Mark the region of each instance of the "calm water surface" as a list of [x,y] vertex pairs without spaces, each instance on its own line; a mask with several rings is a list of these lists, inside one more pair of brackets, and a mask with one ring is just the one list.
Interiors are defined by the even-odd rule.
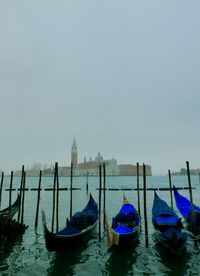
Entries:
[[[0,275],[82,275],[111,275],[115,276],[132,275],[200,275],[200,243],[199,250],[195,250],[193,246],[193,241],[189,238],[187,242],[187,251],[185,255],[180,257],[171,255],[154,243],[154,230],[151,221],[151,211],[153,199],[153,191],[147,191],[149,246],[145,247],[143,227],[144,223],[143,216],[143,192],[140,193],[142,222],[142,230],[139,243],[135,248],[123,251],[108,251],[106,245],[106,237],[102,228],[102,241],[98,242],[98,233],[94,233],[93,237],[87,244],[72,252],[64,253],[51,253],[46,250],[42,226],[41,211],[37,231],[34,226],[37,197],[37,191],[27,191],[25,197],[25,214],[24,221],[29,226],[24,235],[20,238],[15,238],[9,241],[0,241]],[[73,212],[78,211],[84,207],[87,202],[88,198],[85,188],[86,181],[84,177],[78,177],[73,179],[73,186],[82,189],[73,191]],[[109,223],[111,220],[112,216],[116,214],[120,208],[122,203],[123,191],[106,191],[106,206]],[[136,177],[108,177],[106,181],[107,188],[136,188]],[[62,228],[65,226],[66,217],[69,216],[69,191],[61,191],[59,202],[59,227]],[[40,209],[45,211],[49,228],[51,227],[52,191],[41,191]],[[147,188],[168,187],[168,176],[153,176],[147,178]],[[200,206],[200,188],[198,176],[191,176],[192,185],[197,189],[193,190],[194,203]],[[89,180],[89,189],[98,203],[98,189],[99,182],[98,177],[91,177]],[[187,176],[174,176],[171,181],[178,187],[187,187]],[[137,196],[136,191],[125,191],[125,193],[131,203],[137,207]],[[26,179],[26,188],[37,188],[39,179],[35,177]],[[53,179],[49,177],[42,178],[42,188],[51,188],[53,185]],[[169,191],[158,191],[159,196],[165,200],[170,204],[170,198]],[[70,187],[70,178],[60,178],[60,187]],[[4,191],[2,197],[2,208],[8,205],[8,192]],[[14,178],[13,188],[19,188],[20,182],[20,178]],[[10,179],[7,176],[4,181],[4,188],[8,188]],[[181,194],[189,196],[188,190],[181,190]],[[17,195],[17,192],[13,191],[12,196],[13,202]],[[139,185],[143,185],[142,178]]]

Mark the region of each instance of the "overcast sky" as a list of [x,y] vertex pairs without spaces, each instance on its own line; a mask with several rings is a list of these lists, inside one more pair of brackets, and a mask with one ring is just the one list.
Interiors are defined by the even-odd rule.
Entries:
[[76,137],[79,162],[83,161],[84,156],[94,158],[99,151],[105,159],[116,158],[119,164],[140,162],[152,165],[152,174],[167,174],[168,169],[175,171],[185,166],[186,159],[190,162],[190,168],[200,168],[200,15],[200,1],[170,0],[148,0],[144,1],[132,0],[70,0],[37,0],[33,1],[20,0],[16,1],[0,1],[0,169],[6,172],[21,168],[22,165],[29,166],[35,163],[69,165],[72,140]]

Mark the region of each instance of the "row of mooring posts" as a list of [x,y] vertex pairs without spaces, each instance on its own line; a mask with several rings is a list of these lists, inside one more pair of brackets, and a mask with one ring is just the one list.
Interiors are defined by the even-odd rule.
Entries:
[[[25,192],[26,174],[24,170],[24,166],[22,166],[22,172],[20,184],[19,193],[20,206],[19,209],[17,220],[18,223],[23,224],[24,218],[24,210]],[[13,182],[13,171],[11,171],[9,189],[9,214],[8,216],[9,220],[9,224],[11,221],[11,216],[12,218],[11,210],[12,200]],[[3,184],[4,178],[4,174],[3,171],[1,176],[0,193],[0,208],[1,206],[2,198]]]
[[[22,167],[20,183],[19,191],[19,195],[18,193],[20,203],[19,206],[20,206],[19,209],[17,216],[17,222],[22,225],[24,224],[24,217],[25,201],[26,181],[26,173],[24,169],[24,164]],[[39,178],[38,193],[36,211],[35,222],[35,226],[37,229],[38,225],[39,207],[40,199],[41,183],[42,175],[42,171],[40,170]],[[11,171],[9,189],[8,188],[9,194],[9,223],[11,220],[11,216],[12,216],[11,212],[12,198],[12,191],[16,189],[13,189],[13,171]],[[3,184],[4,178],[4,174],[3,171],[1,176],[0,191],[0,208],[1,206],[2,198]]]
[[[138,212],[141,217],[140,194],[140,190],[143,190],[144,227],[145,239],[145,245],[148,246],[148,230],[147,209],[146,190],[147,192],[146,181],[146,167],[143,163],[143,189],[140,188],[139,178],[140,174],[139,167],[139,163],[137,163],[137,172],[136,179],[137,189]],[[106,218],[105,220],[106,198],[106,168],[105,164],[99,166],[99,214],[99,240],[101,240],[101,217],[102,209],[101,205],[102,199],[102,195],[101,193],[103,189],[103,227],[105,231]],[[56,232],[59,228],[59,183],[58,168],[58,164],[56,161],[54,170],[53,193],[52,221],[51,231],[54,232],[55,216],[56,218]],[[19,191],[20,203],[20,209],[18,213],[17,221],[22,224],[24,220],[24,212],[25,190],[26,174],[23,164],[22,169],[20,187]],[[42,176],[42,172],[40,169],[38,188],[34,190],[38,190],[36,211],[35,222],[35,228],[39,227],[38,226],[39,207],[40,201],[41,184]],[[73,203],[72,199],[73,183],[73,163],[71,163],[70,184],[70,210],[69,215],[71,219],[72,216],[72,209]],[[186,161],[187,172],[188,180],[189,192],[191,204],[193,207],[193,201],[191,181],[190,174],[189,163],[190,162]],[[11,206],[12,200],[13,170],[10,177],[9,198],[9,207]],[[169,182],[170,197],[171,201],[171,206],[173,209],[172,184],[171,175],[170,170],[168,170]],[[0,204],[1,204],[4,176],[3,171],[1,177],[0,190]],[[88,194],[88,178],[89,174],[87,172],[86,179],[86,190]],[[103,175],[103,188],[102,185],[102,173]],[[9,214],[9,219],[11,216]]]
[[[54,232],[54,224],[56,227],[56,232],[58,232],[59,228],[59,189],[60,191],[59,182],[58,168],[58,164],[56,161],[54,171],[53,190],[53,198],[52,203],[53,201],[52,208],[52,219],[51,232]],[[72,217],[73,205],[73,198],[72,194],[73,188],[73,163],[71,163],[70,178],[70,196],[69,203],[70,207],[69,211],[69,215],[70,219]],[[38,209],[39,211],[39,206]]]
[[[186,161],[187,174],[188,182],[189,198],[190,198],[191,206],[193,206],[193,201],[192,188],[191,181],[190,172],[189,161]],[[173,204],[173,199],[172,192],[173,188],[172,186],[171,173],[169,169],[168,171],[169,184],[170,198],[171,208],[174,209]]]

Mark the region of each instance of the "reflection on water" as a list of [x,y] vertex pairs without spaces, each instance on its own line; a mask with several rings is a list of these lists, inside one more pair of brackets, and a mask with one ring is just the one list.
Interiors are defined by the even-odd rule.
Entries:
[[75,275],[75,270],[77,265],[79,264],[86,263],[90,256],[91,255],[87,253],[91,251],[90,247],[93,246],[92,241],[93,240],[89,241],[85,244],[80,244],[80,245],[70,249],[69,251],[63,252],[65,251],[55,252],[49,253],[50,257],[51,257],[50,266],[47,270],[47,274],[48,276],[67,275]]
[[110,255],[105,265],[106,276],[107,275],[114,276],[121,275],[133,275],[133,266],[136,262],[137,256],[137,252],[131,247],[126,250],[125,249],[121,250],[117,250],[113,249],[110,253]]
[[[9,262],[10,264],[9,257],[10,255],[13,251],[14,247],[20,245],[22,241],[22,236],[20,235],[18,236],[7,236],[9,237],[0,236],[0,274],[7,270],[9,267]],[[7,274],[6,272],[5,275]]]
[[71,253],[60,252],[56,253],[57,252],[52,253],[52,258],[50,264],[50,266],[47,271],[47,275],[56,275],[73,275],[74,273],[74,269],[76,264],[80,262],[81,256],[81,252],[80,252],[76,250],[77,251],[75,251]]
[[157,253],[157,261],[158,259],[162,266],[162,269],[160,265],[160,269],[161,273],[163,270],[164,275],[172,276],[176,275],[179,276],[186,275],[186,273],[188,266],[187,264],[191,256],[190,253],[186,252],[184,254],[180,255],[171,254],[166,248],[164,248],[159,244],[155,244],[153,247],[153,248]]

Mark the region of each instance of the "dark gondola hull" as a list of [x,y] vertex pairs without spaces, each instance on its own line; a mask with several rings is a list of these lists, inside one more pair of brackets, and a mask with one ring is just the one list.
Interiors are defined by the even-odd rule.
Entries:
[[57,235],[52,233],[48,230],[46,226],[45,227],[45,242],[47,250],[51,252],[52,251],[67,251],[71,249],[73,249],[73,247],[77,247],[83,245],[83,244],[88,242],[88,241],[92,236],[92,235],[95,231],[97,223],[97,222],[87,230],[76,235],[69,236],[63,237],[65,236],[57,236]]
[[2,210],[0,210],[0,219],[2,218],[6,218],[8,219],[10,215],[10,219],[11,218],[19,211],[20,205],[20,198],[19,193],[17,197],[17,198],[13,204],[11,206],[6,208]]
[[90,193],[90,198],[85,208],[80,212],[75,213],[70,220],[67,220],[67,224],[65,228],[55,233],[50,232],[47,227],[46,223],[46,219],[44,211],[42,211],[42,215],[43,225],[45,240],[46,247],[48,251],[67,251],[71,250],[76,247],[78,247],[86,243],[90,239],[92,235],[95,231],[98,219],[98,207],[91,194]]
[[185,246],[187,238],[187,236],[186,234],[182,232],[177,230],[177,234],[179,234],[179,238],[175,240],[173,236],[168,236],[166,237],[162,232],[158,231],[155,232],[155,240],[159,243],[165,248],[169,249],[175,252],[177,250],[185,250],[186,246]]
[[111,228],[108,224],[107,219],[106,220],[106,226],[107,240],[108,248],[114,247],[117,248],[125,248],[133,246],[137,244],[139,240],[140,226],[140,218],[134,206],[128,202],[124,195],[124,202],[119,212],[116,216],[112,218],[112,226]]
[[116,244],[113,246],[122,248],[129,247],[136,245],[139,241],[139,230],[136,230],[135,232],[128,234],[119,234],[119,239],[118,244]]
[[186,245],[186,239],[184,238],[180,240],[182,241],[175,242],[171,239],[166,239],[168,238],[163,237],[159,231],[157,231],[154,233],[155,245],[159,247],[171,254],[175,255],[180,256],[186,253],[187,250]]
[[0,235],[3,236],[19,235],[24,234],[25,230],[29,227],[24,224],[20,224],[22,223],[15,221],[17,220],[11,219],[10,221],[6,219],[2,220],[1,218],[0,223]]
[[23,234],[28,226],[25,225],[13,219],[14,215],[19,211],[20,207],[20,198],[19,193],[17,197],[17,198],[13,204],[11,206],[4,209],[0,211],[0,235],[2,236],[1,238],[15,235],[19,235]]
[[181,252],[185,252],[186,248],[185,245],[187,238],[187,237],[186,233],[182,232],[182,228],[183,228],[181,221],[181,220],[172,209],[172,208],[168,206],[166,202],[159,198],[157,194],[155,192],[154,199],[152,210],[152,222],[156,231],[154,232],[155,241],[168,250],[173,253]]

